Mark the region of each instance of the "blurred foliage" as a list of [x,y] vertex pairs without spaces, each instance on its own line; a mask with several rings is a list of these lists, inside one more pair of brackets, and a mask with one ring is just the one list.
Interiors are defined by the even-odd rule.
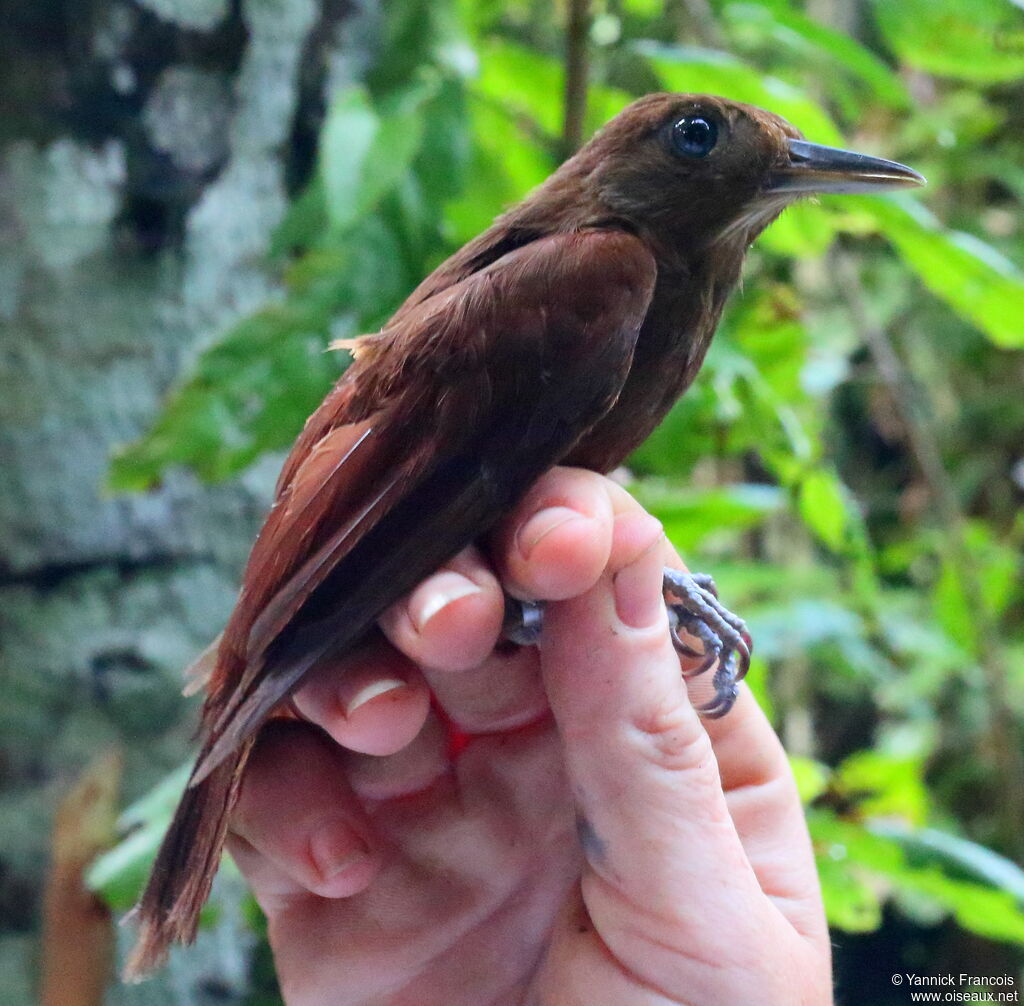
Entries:
[[[660,516],[692,566],[713,570],[725,597],[748,617],[759,650],[750,679],[792,751],[807,803],[831,920],[837,929],[860,933],[886,924],[886,905],[927,932],[946,917],[986,939],[1024,945],[1024,875],[1007,857],[1021,857],[1021,750],[1024,686],[1021,554],[1024,465],[1024,278],[1013,262],[1024,260],[1023,10],[1005,0],[882,0],[834,7],[837,24],[824,24],[794,2],[711,0],[708,22],[690,19],[691,5],[647,0],[603,0],[593,11],[587,129],[594,129],[636,95],[658,88],[717,92],[779,111],[816,141],[849,145],[913,164],[931,179],[921,198],[832,198],[793,207],[759,240],[698,382],[630,463],[636,495]],[[426,273],[555,168],[562,124],[562,15],[536,0],[406,0],[388,6],[366,78],[340,91],[325,115],[318,158],[278,234],[273,256],[282,277],[280,298],[215,341],[169,398],[152,431],[115,457],[109,481],[119,491],[153,487],[169,465],[184,464],[211,481],[232,476],[265,452],[286,447],[346,361],[322,351],[329,340],[374,330]],[[123,847],[93,875],[120,905],[118,882],[142,870]],[[152,855],[152,828],[133,837],[136,859]]]

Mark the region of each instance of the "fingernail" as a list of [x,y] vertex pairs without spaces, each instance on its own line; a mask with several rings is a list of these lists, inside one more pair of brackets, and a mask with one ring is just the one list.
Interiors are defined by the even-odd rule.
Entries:
[[638,557],[613,575],[613,590],[616,610],[619,620],[625,625],[632,628],[646,628],[656,624],[665,617],[662,577],[663,559],[660,546],[662,535],[661,523],[647,514],[628,517],[636,522],[638,527],[629,529],[640,538],[652,537],[651,542]]
[[422,633],[428,622],[441,610],[458,599],[475,594],[481,593],[481,587],[463,575],[453,571],[446,571],[434,575],[423,585],[413,593],[408,605],[409,616],[417,632]]
[[572,521],[587,519],[585,516],[576,511],[564,506],[554,506],[543,510],[536,514],[520,528],[516,535],[516,546],[523,558],[527,560],[540,541],[557,529]]
[[405,688],[407,683],[403,679],[391,678],[383,678],[366,685],[356,692],[345,704],[346,717],[350,717],[359,707],[380,696],[401,688]]
[[365,861],[370,857],[370,849],[366,842],[345,822],[331,822],[314,834],[310,840],[310,853],[317,870],[324,882],[329,881],[345,870]]

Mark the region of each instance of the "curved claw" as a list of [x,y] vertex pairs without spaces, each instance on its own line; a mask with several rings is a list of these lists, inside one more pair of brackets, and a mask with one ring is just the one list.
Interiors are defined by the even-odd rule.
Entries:
[[744,631],[740,634],[740,645],[736,647],[735,651],[739,657],[739,665],[736,674],[736,681],[741,681],[746,675],[749,669],[751,660],[752,641],[748,632]]
[[679,634],[679,630],[681,623],[678,609],[672,605],[667,606],[669,625],[669,632],[674,647],[679,654],[695,659],[702,656],[702,653],[693,649],[686,643],[682,639]]
[[[723,644],[721,638],[708,624],[681,605],[668,605],[670,635],[676,651],[689,659],[702,661],[698,666],[682,672],[684,678],[692,678],[700,676],[710,669],[723,653]],[[702,650],[696,650],[683,640],[679,633],[680,628],[686,629],[687,633],[699,639],[702,645]]]
[[730,711],[739,695],[737,665],[737,652],[733,649],[722,661],[714,676],[715,695],[709,701],[698,707],[698,712],[705,718],[719,718]]
[[674,648],[680,655],[692,659],[699,659],[705,655],[700,651],[695,650],[684,643],[676,632],[670,630],[671,635]]
[[[713,667],[718,657],[718,653],[711,649],[706,655],[700,665],[690,670],[684,670],[681,672],[684,679],[696,678],[705,673]],[[694,654],[698,657],[702,654]]]
[[713,651],[699,651],[691,647],[683,641],[678,632],[678,627],[670,624],[670,636],[674,647],[677,653],[690,659],[700,659],[705,658],[697,670],[683,672],[685,677],[695,676],[709,669],[718,655]]
[[723,717],[730,711],[739,695],[739,689],[735,682],[716,694],[713,699],[697,708],[698,713],[704,718],[715,719]]

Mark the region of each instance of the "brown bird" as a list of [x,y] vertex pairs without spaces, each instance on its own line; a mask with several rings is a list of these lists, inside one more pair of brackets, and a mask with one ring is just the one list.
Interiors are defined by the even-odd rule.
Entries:
[[[161,961],[170,941],[191,941],[220,858],[230,815],[256,732],[310,670],[358,644],[385,609],[505,515],[544,471],[559,463],[609,472],[643,441],[694,379],[751,242],[796,196],[818,192],[864,192],[923,183],[921,176],[901,164],[808,143],[787,121],[754,107],[702,94],[652,94],[631,104],[529,196],[430,274],[379,332],[348,343],[355,360],[306,425],[281,471],[273,507],[251,553],[238,603],[218,645],[202,716],[202,749],[139,904],[140,936],[127,973],[137,977]],[[666,572],[677,627],[701,639],[709,666],[717,657],[716,696],[703,711],[718,716],[730,706],[748,654],[742,623],[718,604],[710,578]]]

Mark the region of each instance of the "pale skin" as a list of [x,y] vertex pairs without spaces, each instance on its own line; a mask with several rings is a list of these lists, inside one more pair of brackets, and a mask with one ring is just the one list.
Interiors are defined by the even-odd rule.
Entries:
[[[694,708],[707,685],[683,680],[679,656],[670,643],[661,589],[662,566],[682,566],[657,523],[616,483],[589,472],[562,468],[544,476],[493,536],[494,570],[475,549],[464,552],[387,613],[380,623],[387,640],[340,667],[324,668],[293,700],[301,719],[266,729],[246,775],[228,844],[266,914],[283,995],[289,1006],[728,1006],[755,1001],[766,1006],[828,1006],[832,1001],[829,939],[805,821],[782,746],[747,688],[723,720],[700,720]],[[518,597],[549,600],[539,647],[494,650],[502,617],[501,585]],[[472,739],[454,759],[429,695]]]

